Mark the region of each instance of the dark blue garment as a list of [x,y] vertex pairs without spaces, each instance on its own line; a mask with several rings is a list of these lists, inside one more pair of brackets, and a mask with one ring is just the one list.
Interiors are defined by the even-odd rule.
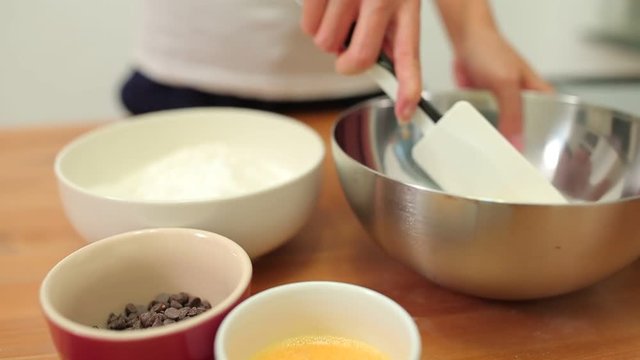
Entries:
[[242,107],[277,112],[288,112],[330,109],[343,109],[359,102],[383,94],[379,92],[352,97],[328,100],[291,102],[275,101],[264,101],[227,95],[208,93],[188,88],[171,86],[158,83],[136,70],[124,84],[121,90],[121,100],[126,109],[133,115],[156,111],[181,108],[215,106],[236,107]]

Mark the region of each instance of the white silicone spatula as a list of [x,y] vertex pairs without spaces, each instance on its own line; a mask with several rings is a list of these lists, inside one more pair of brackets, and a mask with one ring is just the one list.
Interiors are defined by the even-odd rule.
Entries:
[[[566,203],[567,201],[557,189],[523,156],[468,102],[461,101],[456,103],[443,116],[423,97],[412,121],[422,129],[424,135],[415,144],[411,151],[415,163],[446,192],[458,195],[509,202],[528,203]],[[382,53],[376,64],[367,72],[391,98],[395,100],[398,86],[392,62]]]

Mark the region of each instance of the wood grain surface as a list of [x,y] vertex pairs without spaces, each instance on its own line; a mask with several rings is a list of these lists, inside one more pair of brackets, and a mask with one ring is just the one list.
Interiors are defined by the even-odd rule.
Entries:
[[[329,143],[331,127],[337,112],[291,114],[314,127],[326,139],[327,151],[321,196],[315,212],[302,231],[283,247],[255,261],[252,290],[256,292],[280,284],[308,280],[332,280],[354,283],[379,291],[394,299],[412,314],[422,334],[424,359],[452,360],[461,359],[640,359],[640,263],[636,262],[608,279],[589,288],[568,295],[542,300],[522,302],[500,302],[465,296],[437,286],[387,256],[368,238],[343,197],[330,153]],[[58,197],[53,169],[54,156],[67,142],[97,125],[75,125],[74,126],[0,130],[0,267],[0,359],[58,359],[38,303],[38,288],[47,271],[60,259],[85,244],[66,219]]]

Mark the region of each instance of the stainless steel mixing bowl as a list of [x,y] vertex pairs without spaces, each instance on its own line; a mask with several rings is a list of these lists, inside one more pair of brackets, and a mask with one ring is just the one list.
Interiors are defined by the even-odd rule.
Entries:
[[[353,210],[372,238],[388,253],[433,281],[451,289],[478,296],[501,299],[530,299],[566,293],[595,283],[634,261],[640,254],[640,162],[638,146],[640,118],[615,111],[582,103],[576,97],[525,93],[524,155],[572,201],[566,205],[517,204],[456,196],[440,192],[411,160],[411,146],[421,135],[416,129],[410,141],[402,141],[390,100],[381,98],[362,103],[341,114],[334,127],[332,149],[343,190]],[[495,124],[497,120],[496,103],[489,94],[482,92],[448,92],[429,95],[436,106],[443,112],[459,99],[469,101]]]

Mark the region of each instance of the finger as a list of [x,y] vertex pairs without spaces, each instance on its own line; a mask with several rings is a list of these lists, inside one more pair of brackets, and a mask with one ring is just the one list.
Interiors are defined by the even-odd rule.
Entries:
[[456,83],[459,87],[466,88],[470,88],[474,86],[470,79],[466,72],[463,64],[461,60],[457,59],[453,63],[454,76]]
[[421,95],[422,87],[422,81],[419,54],[420,1],[411,1],[405,3],[399,10],[396,19],[396,27],[393,39],[393,57],[395,65],[396,74],[399,84],[396,107],[396,116],[402,121],[408,121],[414,113]]
[[321,23],[325,11],[327,0],[307,0],[303,2],[302,9],[301,27],[303,31],[307,34],[311,36],[315,36]]
[[348,33],[356,17],[358,1],[332,0],[327,3],[322,20],[317,32],[314,37],[314,41],[317,46],[327,52],[337,53],[342,49]]
[[544,92],[553,92],[554,90],[551,84],[547,82],[528,66],[526,66],[524,72],[523,87],[524,89],[533,90]]
[[[362,4],[355,29],[349,46],[343,53],[339,55],[336,64],[336,70],[341,73],[346,74],[357,74],[369,68],[375,62],[378,57],[382,47],[385,34],[388,28],[391,13],[389,8],[390,4],[386,1],[365,1]],[[338,0],[336,1],[347,2],[344,0]]]
[[555,173],[553,177],[552,184],[559,190],[566,192],[571,188],[569,175],[570,171],[570,166],[567,165],[570,163],[572,157],[571,150],[566,146],[561,152],[559,156],[557,165]]
[[601,181],[601,182],[597,184],[591,189],[590,188],[590,193],[586,198],[587,200],[596,201],[601,199],[612,186],[613,185],[611,180],[606,178]]
[[500,84],[492,89],[496,97],[499,109],[499,118],[498,129],[505,137],[513,143],[512,139],[516,140],[522,138],[523,128],[523,121],[522,119],[523,107],[519,84],[515,81],[509,81]]

